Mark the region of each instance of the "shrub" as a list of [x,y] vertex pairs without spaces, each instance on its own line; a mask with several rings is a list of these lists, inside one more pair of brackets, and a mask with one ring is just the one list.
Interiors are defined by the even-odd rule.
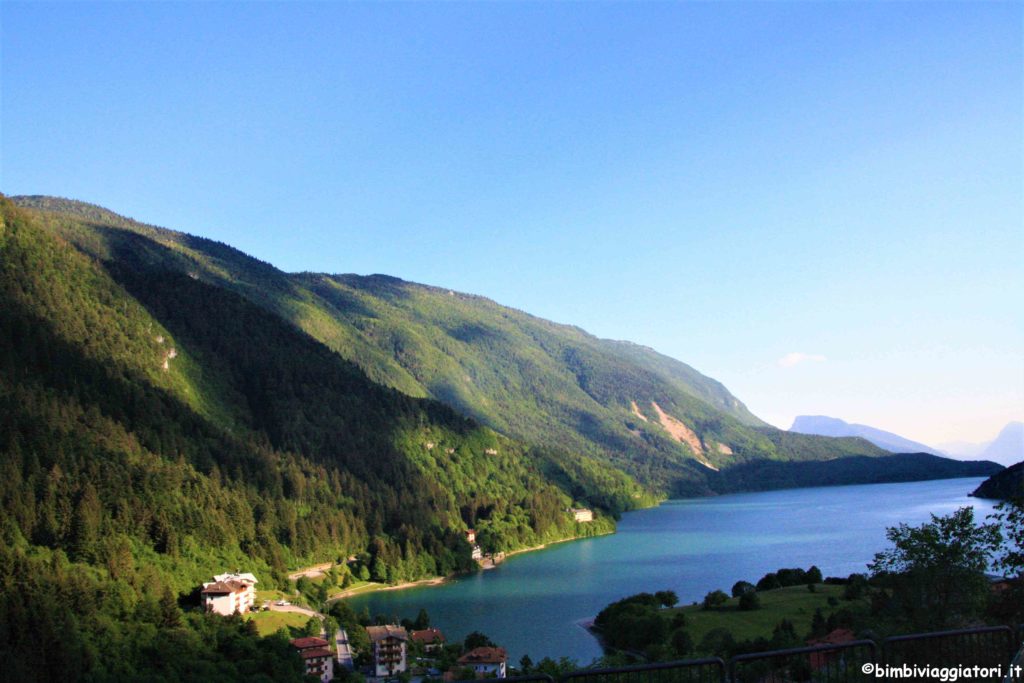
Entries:
[[750,611],[758,609],[761,607],[759,595],[754,591],[742,593],[739,599],[739,609],[745,611]]
[[716,590],[708,593],[705,597],[702,605],[704,610],[716,609],[725,603],[730,598],[727,594],[720,590]]

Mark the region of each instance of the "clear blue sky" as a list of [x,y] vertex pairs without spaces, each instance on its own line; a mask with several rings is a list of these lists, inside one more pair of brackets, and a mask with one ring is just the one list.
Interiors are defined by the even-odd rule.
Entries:
[[795,414],[829,414],[932,442],[988,439],[1007,421],[1024,415],[1024,113],[1021,3],[741,3],[219,4],[206,3],[28,4],[4,1],[2,12],[2,192],[60,195],[90,201],[138,219],[222,240],[287,270],[382,273],[475,293],[604,336],[646,343],[723,381],[759,415],[786,428]]

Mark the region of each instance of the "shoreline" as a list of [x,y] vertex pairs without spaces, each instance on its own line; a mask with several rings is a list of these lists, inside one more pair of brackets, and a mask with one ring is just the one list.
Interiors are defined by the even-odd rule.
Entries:
[[[448,576],[437,576],[393,585],[381,584],[366,584],[356,588],[343,591],[328,598],[328,602],[340,600],[369,593],[402,590],[424,586],[436,586],[450,582],[469,572],[452,574]],[[616,529],[602,533],[585,536],[576,536],[560,539],[539,545],[506,552],[501,562],[485,567],[481,566],[478,571],[486,571],[495,568],[514,555],[541,550],[557,544],[589,538],[595,538],[616,533]]]
[[606,532],[583,536],[576,536],[552,541],[536,546],[510,551],[505,554],[505,559],[519,554],[541,550],[559,544],[579,540],[602,537],[607,535],[611,535],[617,533],[617,528]]
[[376,592],[401,590],[421,586],[430,586],[443,584],[451,579],[456,575],[446,577],[438,576],[392,585],[376,583],[365,584],[353,589],[348,589],[329,597],[328,602],[336,601],[359,595]]

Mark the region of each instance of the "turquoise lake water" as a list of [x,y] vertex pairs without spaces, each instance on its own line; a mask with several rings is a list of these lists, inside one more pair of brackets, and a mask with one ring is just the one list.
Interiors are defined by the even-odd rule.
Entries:
[[427,608],[433,625],[442,629],[451,641],[477,629],[508,649],[511,662],[516,663],[524,653],[534,658],[569,656],[584,665],[602,654],[598,643],[578,624],[614,600],[640,591],[675,590],[683,604],[699,600],[716,587],[728,591],[738,579],[753,581],[778,568],[818,566],[826,576],[862,572],[875,553],[886,547],[885,528],[903,522],[916,525],[970,504],[979,520],[992,511],[992,502],[967,497],[983,479],[969,479],[802,489],[669,501],[656,508],[625,514],[615,535],[558,544],[539,551],[514,556],[495,569],[463,577],[443,585],[369,594],[348,599],[357,612],[368,606],[371,614],[415,618],[420,607]]

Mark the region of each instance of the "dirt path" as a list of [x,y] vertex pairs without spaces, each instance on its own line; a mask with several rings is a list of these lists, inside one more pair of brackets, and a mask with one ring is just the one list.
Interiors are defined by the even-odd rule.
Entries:
[[289,580],[295,581],[304,576],[312,579],[323,575],[335,565],[330,562],[311,566],[288,575]]

